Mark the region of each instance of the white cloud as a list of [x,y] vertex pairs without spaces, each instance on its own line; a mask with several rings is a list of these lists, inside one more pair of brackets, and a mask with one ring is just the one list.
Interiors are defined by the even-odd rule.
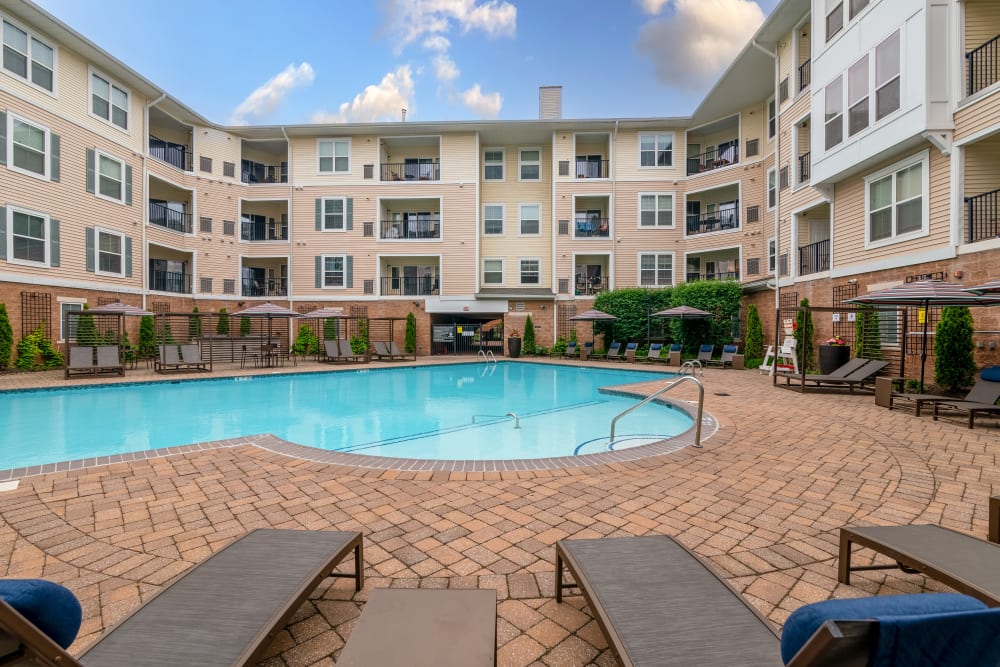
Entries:
[[250,117],[261,118],[275,111],[283,101],[286,95],[296,88],[309,85],[313,82],[315,75],[312,66],[306,61],[297,66],[290,64],[285,69],[252,92],[248,97],[235,108],[231,115],[231,123],[235,125],[242,125],[247,124]]
[[[759,5],[751,0],[673,0],[674,12],[672,16],[653,19],[641,28],[636,49],[653,60],[658,78],[666,84],[696,89],[706,89],[742,48],[764,20],[764,14]],[[644,0],[644,5],[651,6],[656,0]],[[726,21],[718,20],[724,16]]]
[[350,102],[346,102],[340,105],[338,113],[318,112],[312,116],[312,121],[317,123],[366,122],[400,120],[402,108],[410,108],[410,101],[414,93],[414,86],[411,68],[406,64],[385,75],[379,84],[369,85]]
[[460,71],[455,62],[447,55],[442,53],[434,57],[433,62],[435,73],[438,79],[447,83],[454,81],[460,75]]
[[503,99],[500,93],[496,92],[492,93],[483,93],[479,84],[475,84],[470,88],[461,94],[461,98],[464,105],[482,118],[488,118],[492,119],[498,117],[502,106]]
[[432,35],[426,39],[423,43],[424,48],[432,51],[445,52],[450,48],[451,42],[445,37],[441,35]]
[[643,10],[648,14],[655,15],[659,14],[664,6],[670,1],[668,0],[638,0],[638,3]]
[[[388,18],[386,29],[395,42],[394,48],[396,53],[401,53],[406,46],[426,35],[433,37],[448,32],[455,24],[464,32],[479,30],[491,37],[512,36],[516,33],[517,8],[505,0],[423,0],[388,0],[384,5],[384,13]],[[436,48],[431,46],[425,43],[426,48]]]

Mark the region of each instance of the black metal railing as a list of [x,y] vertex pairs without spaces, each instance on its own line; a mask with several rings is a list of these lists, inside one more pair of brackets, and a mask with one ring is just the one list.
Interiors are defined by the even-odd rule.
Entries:
[[808,87],[811,81],[811,59],[808,59],[798,67],[798,90],[801,91]]
[[806,275],[829,270],[830,266],[830,240],[827,239],[804,246],[799,247],[799,275]]
[[439,293],[439,276],[417,276],[381,277],[381,295],[386,296],[406,296],[431,295]]
[[282,297],[287,296],[287,281],[283,279],[281,280],[264,280],[260,281],[251,279],[243,279],[241,296],[250,297]]
[[694,214],[688,214],[686,220],[687,235],[701,234],[719,231],[738,229],[740,227],[738,202],[734,208],[715,211],[698,215]]
[[149,277],[149,284],[148,289],[156,291],[184,294],[188,294],[192,293],[192,278],[190,275],[178,272],[160,271],[151,271]]
[[966,54],[967,68],[968,90],[967,94],[971,95],[978,91],[991,85],[1000,79],[1000,35],[997,36],[978,47],[974,50]]
[[263,222],[259,221],[241,221],[241,240],[253,242],[256,241],[287,241],[287,225],[272,220]]
[[192,215],[181,211],[174,210],[163,204],[155,202],[149,202],[149,223],[184,233],[192,233],[193,229],[193,222]]
[[607,238],[610,234],[610,222],[609,218],[586,217],[578,217],[574,223],[574,238]]
[[1000,189],[965,198],[966,211],[967,239],[968,243],[989,239],[1000,238]]
[[441,239],[440,219],[437,217],[411,216],[404,220],[381,220],[379,239]]
[[241,181],[250,184],[263,184],[288,183],[288,170],[287,163],[283,163],[279,165],[269,165],[243,160],[241,166]]
[[193,154],[186,150],[186,146],[165,141],[151,135],[149,136],[149,153],[151,157],[184,171],[193,171]]
[[390,163],[380,163],[381,181],[440,181],[440,160],[435,161],[418,163],[412,162]]
[[690,272],[686,274],[686,282],[693,282],[707,280],[739,280],[740,276],[738,271],[720,272],[716,272],[702,273]]
[[733,164],[739,163],[739,148],[738,143],[734,143],[722,148],[715,148],[700,154],[689,156],[687,159],[687,174],[689,175],[712,170]]
[[610,172],[610,160],[583,160],[577,159],[576,164],[575,176],[578,178],[599,178],[604,179],[609,178]]
[[575,281],[575,295],[593,295],[608,291],[609,287],[609,279],[605,276],[593,276],[577,275]]
[[804,183],[810,181],[811,152],[807,152],[798,157],[798,170],[799,168],[798,179],[799,183]]

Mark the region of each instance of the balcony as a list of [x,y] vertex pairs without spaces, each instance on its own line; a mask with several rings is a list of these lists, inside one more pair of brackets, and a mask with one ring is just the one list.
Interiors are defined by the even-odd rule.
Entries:
[[182,233],[189,234],[193,232],[193,220],[192,215],[181,210],[169,207],[165,204],[157,201],[149,201],[149,223]]
[[799,247],[799,275],[806,275],[830,270],[830,240],[826,239],[808,245]]
[[172,166],[183,171],[189,172],[193,170],[193,154],[187,150],[187,146],[163,140],[151,135],[149,137],[149,155],[153,158]]
[[735,142],[729,145],[719,148],[715,148],[700,154],[689,156],[687,159],[687,174],[690,175],[709,171],[734,164],[739,162],[739,145]]
[[1000,238],[1000,189],[965,198],[966,214],[967,242],[971,243],[989,239]]
[[380,181],[440,181],[440,163],[438,159],[423,158],[407,159],[403,162],[392,162],[380,163]]
[[807,152],[798,157],[798,183],[806,183],[810,181],[811,152]]
[[734,230],[740,228],[739,213],[739,205],[736,201],[735,206],[702,214],[688,214],[686,218],[686,227],[687,235],[695,235],[721,231]]
[[267,241],[288,241],[287,221],[276,221],[273,217],[268,220],[263,216],[255,215],[245,215],[241,221],[241,232],[240,237],[242,241],[254,242]]
[[801,91],[810,86],[811,80],[811,59],[808,59],[798,67],[798,90]]
[[435,295],[439,293],[439,275],[435,275],[383,277],[381,279],[381,296],[410,296]]
[[192,277],[188,274],[178,272],[154,270],[149,272],[149,280],[148,289],[152,291],[166,292],[180,294],[192,294]]
[[585,159],[577,158],[575,164],[575,174],[578,179],[606,179],[610,177],[610,160],[596,159]]
[[288,183],[288,172],[287,163],[282,163],[278,165],[269,165],[245,159],[241,161],[241,182],[251,184],[263,184]]
[[438,216],[411,216],[402,219],[380,220],[379,227],[379,238],[385,240],[424,240],[441,238],[440,220]]
[[967,76],[967,94],[971,95],[991,85],[1000,79],[1000,34],[966,54]]
[[585,213],[577,213],[575,219],[574,238],[608,238],[610,235],[610,222],[609,218],[591,216]]
[[259,280],[243,278],[241,288],[241,295],[247,297],[283,297],[287,296],[287,279],[279,279]]
[[713,272],[700,273],[690,272],[686,273],[686,282],[693,282],[707,280],[740,280],[740,275],[738,271],[711,271]]

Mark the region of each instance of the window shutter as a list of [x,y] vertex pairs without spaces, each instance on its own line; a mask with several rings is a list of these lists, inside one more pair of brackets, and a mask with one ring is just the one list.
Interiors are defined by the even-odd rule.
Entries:
[[55,134],[50,134],[50,179],[54,182],[59,182],[61,174],[60,163],[61,143],[60,136]]
[[95,193],[95,150],[87,148],[86,153],[86,190],[90,193]]
[[125,237],[124,249],[125,277],[132,277],[133,270],[132,255],[132,237]]
[[94,249],[95,245],[95,230],[92,226],[85,228],[85,245],[86,271],[93,273],[95,269]]
[[322,256],[315,256],[315,288],[322,288]]
[[[322,231],[322,199],[318,198],[315,201],[315,231]],[[316,259],[319,261],[319,258]]]
[[563,160],[564,161],[559,161],[558,166],[558,176],[569,176],[569,161]]
[[129,165],[125,165],[125,203],[130,206],[132,205],[133,193],[133,185],[132,181],[133,177],[133,168]]
[[0,165],[6,165],[6,133],[7,129],[6,116],[6,112],[0,112]]
[[348,255],[345,259],[345,286],[348,288],[353,288],[353,256]]
[[55,267],[60,267],[60,225],[59,220],[54,219],[50,219],[50,235],[51,239],[50,246],[50,266]]
[[6,207],[0,206],[0,260],[6,260],[7,245],[6,232]]
[[347,198],[345,207],[346,211],[346,230],[353,230],[353,198]]

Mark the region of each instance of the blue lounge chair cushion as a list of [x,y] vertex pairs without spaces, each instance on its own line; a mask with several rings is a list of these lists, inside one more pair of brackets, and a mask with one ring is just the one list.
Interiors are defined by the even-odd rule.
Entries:
[[[937,619],[944,615],[973,612],[981,613],[989,608],[982,602],[967,595],[947,593],[881,596],[851,599],[834,599],[803,606],[793,612],[784,625],[781,638],[781,658],[786,665],[826,620],[869,620],[876,619],[880,621],[879,652],[883,651],[886,643],[893,645],[900,637],[894,626],[900,631],[909,633],[908,627],[914,619]],[[903,660],[897,662],[875,663],[888,665],[927,664],[939,664],[933,661],[923,661],[907,662]],[[934,644],[939,643],[936,638],[936,630],[925,628]],[[984,664],[974,661],[967,664]],[[996,634],[1000,642],[1000,631]],[[890,639],[894,635],[897,640]]]
[[53,582],[37,579],[0,579],[0,598],[63,648],[68,648],[76,638],[82,622],[82,608],[74,594],[68,589]]
[[987,381],[1000,382],[1000,366],[991,366],[982,370],[981,374],[981,378]]

